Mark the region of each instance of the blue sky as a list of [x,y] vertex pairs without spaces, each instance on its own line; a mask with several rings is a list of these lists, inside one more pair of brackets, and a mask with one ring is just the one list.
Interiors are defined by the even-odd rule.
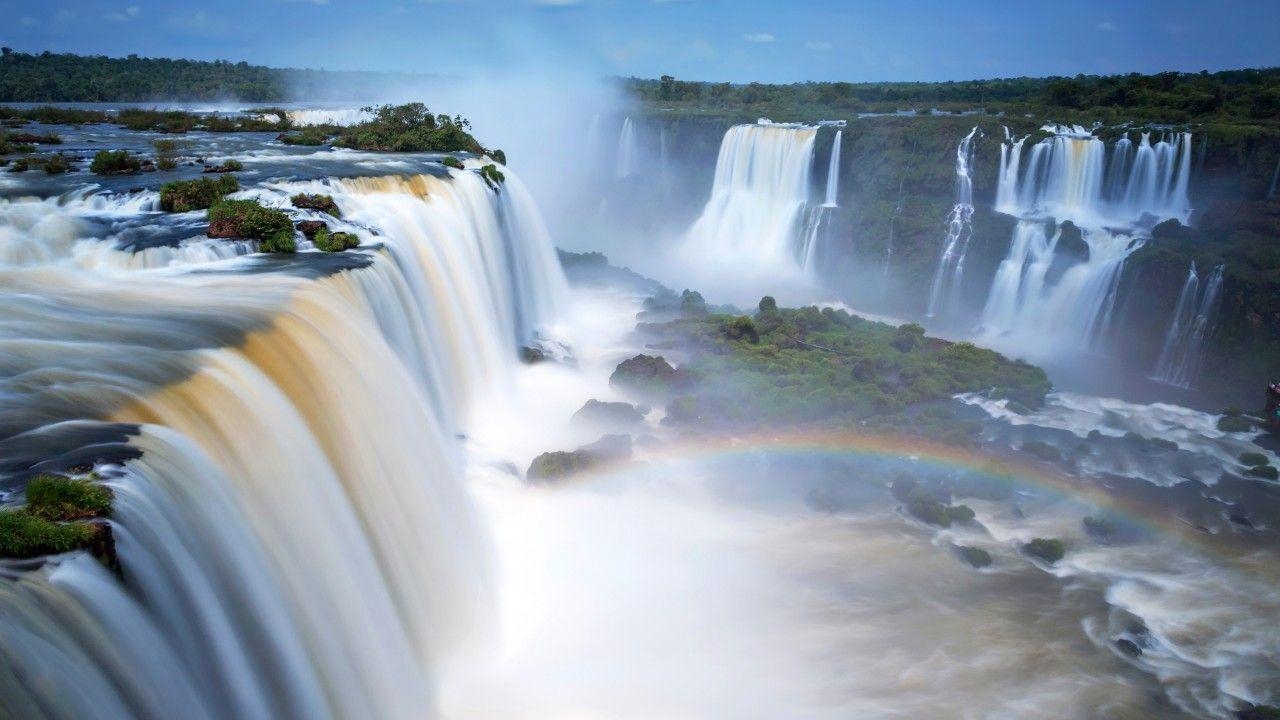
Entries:
[[0,43],[19,50],[240,60],[276,66],[461,74],[503,70],[515,65],[550,72],[569,70],[596,75],[674,75],[683,79],[782,82],[806,80],[937,80],[1030,75],[1217,69],[1280,65],[1280,1],[1163,2],[1151,5],[1123,0],[1007,3],[912,0],[889,2],[742,0],[227,0],[196,2],[181,0],[0,0]]

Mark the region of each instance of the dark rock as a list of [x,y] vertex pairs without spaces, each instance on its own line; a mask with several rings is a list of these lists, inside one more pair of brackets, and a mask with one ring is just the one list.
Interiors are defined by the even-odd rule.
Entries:
[[1023,443],[1020,447],[1023,451],[1033,455],[1042,460],[1050,462],[1057,462],[1062,460],[1062,453],[1057,447],[1042,441],[1030,440]]
[[314,238],[320,231],[329,229],[326,222],[315,220],[303,220],[296,224],[297,229],[306,237],[310,240]]
[[632,450],[630,435],[605,435],[597,441],[573,451],[555,451],[541,454],[534,459],[525,475],[530,482],[547,481],[565,478],[615,462],[625,462],[631,458]]
[[684,376],[668,363],[664,357],[640,354],[620,363],[610,377],[610,386],[648,396],[662,396],[670,393],[683,384]]
[[1029,543],[1023,546],[1023,551],[1027,554],[1052,564],[1062,559],[1065,555],[1065,547],[1060,539],[1035,538]]
[[622,402],[607,402],[591,399],[571,417],[571,423],[578,425],[585,425],[612,430],[632,430],[644,424],[644,414],[635,406]]
[[992,565],[992,558],[989,552],[979,548],[964,546],[957,546],[956,549],[961,558],[967,563],[975,568],[982,568]]
[[1240,720],[1280,720],[1280,707],[1255,705],[1249,705],[1246,707],[1236,711],[1236,717]]
[[521,346],[518,351],[520,361],[525,364],[536,364],[547,360],[548,358],[543,349],[531,346]]
[[1135,642],[1127,638],[1120,638],[1115,641],[1116,647],[1124,654],[1130,657],[1137,657],[1141,655],[1143,651],[1141,647]]

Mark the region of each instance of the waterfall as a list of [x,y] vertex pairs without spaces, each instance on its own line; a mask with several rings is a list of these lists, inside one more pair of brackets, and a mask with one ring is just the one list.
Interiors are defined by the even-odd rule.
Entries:
[[1202,291],[1194,262],[1193,262],[1176,304],[1152,378],[1182,388],[1191,388],[1198,376],[1203,355],[1205,341],[1212,329],[1220,299],[1224,266],[1218,264],[1211,273]]
[[625,117],[619,136],[616,166],[616,177],[622,179],[634,176],[639,173],[639,154],[637,133],[635,124],[630,117]]
[[1278,183],[1280,183],[1280,158],[1278,156],[1276,166],[1273,172],[1273,176],[1270,184],[1267,196],[1268,200],[1273,199],[1276,195]]
[[759,268],[783,268],[802,269],[804,258],[811,256],[814,248],[806,246],[806,241],[816,237],[813,225],[821,219],[810,214],[810,181],[817,127],[773,124],[763,120],[757,124],[734,126],[727,131],[721,144],[711,196],[704,209],[687,234],[682,248],[700,262],[740,262]]
[[843,130],[837,130],[833,142],[830,161],[827,176],[826,193],[824,207],[835,208],[838,204],[838,194],[839,172]]
[[976,126],[961,141],[957,147],[955,167],[956,183],[956,202],[948,217],[943,249],[931,288],[927,316],[934,317],[938,314],[944,301],[953,309],[958,303],[965,260],[972,232],[971,221],[974,211],[972,195],[972,181],[970,173],[973,151],[972,142],[979,130]]
[[[29,263],[0,265],[7,311],[0,321],[0,392],[7,400],[2,434],[57,432],[60,421],[90,417],[138,428],[128,442],[135,458],[101,469],[117,496],[112,521],[126,584],[80,553],[0,583],[0,656],[10,672],[0,673],[0,716],[61,718],[100,717],[414,718],[431,715],[440,657],[476,627],[474,616],[486,605],[484,543],[474,528],[457,439],[481,385],[500,385],[518,344],[553,323],[565,284],[541,221],[513,172],[497,191],[468,169],[445,179],[428,175],[286,184],[260,191],[271,197],[321,185],[334,196],[347,225],[361,234],[362,250],[335,255],[303,252],[292,258],[237,257],[214,273],[106,262],[90,270],[77,265],[70,245]],[[95,219],[86,208],[64,204],[54,210],[58,232],[91,243]],[[0,207],[0,228],[13,228],[27,209],[17,202]],[[135,217],[140,227],[168,218]]]
[[[1019,219],[1009,250],[994,279],[981,318],[979,335],[1002,349],[1034,359],[1101,351],[1111,318],[1120,272],[1127,257],[1145,243],[1151,227],[1169,217],[1186,223],[1191,212],[1188,196],[1192,158],[1190,133],[1176,133],[1154,140],[1144,132],[1136,145],[1126,134],[1116,140],[1108,156],[1106,143],[1080,127],[1045,126],[1051,135],[1024,149],[1025,138],[1014,141],[1008,132],[1001,148],[996,210]],[[1078,262],[1056,256],[1064,222],[1069,221],[1079,228],[1088,256]],[[1055,280],[1048,279],[1048,270],[1056,262],[1067,266]]]

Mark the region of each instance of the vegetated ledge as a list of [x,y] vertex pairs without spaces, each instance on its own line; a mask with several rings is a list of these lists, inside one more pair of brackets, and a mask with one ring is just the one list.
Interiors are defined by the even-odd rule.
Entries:
[[25,560],[79,550],[89,551],[109,568],[118,569],[111,528],[104,520],[110,515],[114,495],[94,474],[84,477],[68,477],[63,475],[43,474],[30,478],[25,489],[26,503],[20,506],[0,508],[0,558]]
[[830,308],[779,308],[771,296],[763,298],[753,316],[711,312],[694,292],[649,302],[647,315],[670,314],[664,322],[642,323],[637,330],[652,348],[671,348],[688,357],[674,373],[656,372],[644,384],[645,395],[653,396],[656,382],[668,381],[665,424],[690,432],[816,424],[828,430],[847,429],[923,436],[945,441],[967,441],[978,432],[977,424],[957,418],[951,398],[957,393],[976,392],[1014,400],[1030,408],[1040,407],[1052,386],[1042,369],[966,342],[951,342],[925,336],[922,327],[912,324],[895,327]]

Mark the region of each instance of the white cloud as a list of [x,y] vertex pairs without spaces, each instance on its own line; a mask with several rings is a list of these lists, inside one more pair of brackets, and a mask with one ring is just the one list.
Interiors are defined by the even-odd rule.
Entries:
[[805,43],[805,47],[811,50],[820,51],[826,51],[831,50],[833,46],[832,43],[825,41],[809,41]]
[[553,7],[560,7],[577,5],[582,3],[582,0],[532,0],[533,4],[538,6]]
[[774,42],[776,38],[771,33],[748,33],[743,35],[743,39],[749,42],[758,43],[770,43]]
[[1119,30],[1119,27],[1114,23],[1108,20],[1101,23],[1097,25],[1097,29],[1101,31],[1108,32],[1115,32]]
[[126,8],[126,14],[132,17],[137,17],[140,13],[140,8],[137,6],[130,6]]
[[300,2],[309,3],[317,5],[327,5],[329,0],[281,0],[288,2]]
[[39,21],[33,17],[27,16],[23,16],[19,18],[19,24],[25,27],[33,27],[38,25]]

